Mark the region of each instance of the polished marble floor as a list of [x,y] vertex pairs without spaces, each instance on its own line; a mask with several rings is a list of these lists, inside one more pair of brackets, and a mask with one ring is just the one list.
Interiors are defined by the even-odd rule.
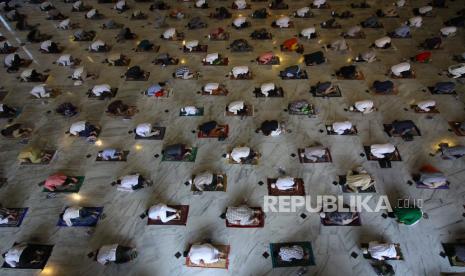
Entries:
[[[329,63],[314,67],[305,67],[300,54],[279,52],[279,44],[302,29],[329,19],[331,10],[313,10],[315,18],[294,19],[295,28],[286,30],[270,29],[271,21],[311,2],[287,0],[290,9],[270,12],[272,16],[265,20],[250,19],[253,27],[237,31],[230,27],[231,19],[220,21],[206,17],[215,7],[230,6],[232,1],[208,1],[210,9],[192,9],[193,3],[167,1],[171,6],[183,9],[189,16],[183,20],[166,19],[166,24],[184,31],[187,40],[198,39],[209,47],[208,52],[218,52],[229,58],[230,64],[224,67],[204,67],[201,63],[204,54],[182,54],[180,42],[159,41],[164,28],[154,28],[154,19],[170,11],[149,11],[149,3],[128,2],[131,11],[119,14],[109,5],[88,0],[83,2],[96,8],[107,17],[129,26],[138,36],[137,41],[116,42],[114,38],[119,30],[103,30],[99,27],[105,20],[85,21],[83,13],[71,13],[71,4],[52,1],[59,10],[87,30],[97,30],[97,38],[112,44],[112,52],[121,52],[131,58],[131,64],[152,72],[147,82],[128,82],[119,77],[125,72],[125,67],[110,67],[102,62],[107,55],[86,53],[89,42],[71,41],[73,30],[56,30],[57,21],[48,21],[37,5],[22,3],[19,9],[31,24],[40,23],[39,29],[64,46],[65,52],[81,59],[88,70],[99,75],[98,79],[87,81],[76,87],[68,77],[73,70],[52,64],[60,55],[39,53],[39,44],[26,43],[26,32],[16,31],[10,21],[2,20],[0,31],[13,45],[25,42],[19,51],[23,57],[31,56],[34,60],[30,68],[51,71],[47,86],[60,89],[63,93],[53,100],[34,100],[28,97],[33,84],[17,82],[18,73],[7,74],[2,68],[0,84],[8,94],[2,102],[23,108],[23,113],[14,121],[33,125],[34,132],[29,144],[58,149],[57,155],[49,166],[19,166],[16,156],[26,145],[15,140],[0,139],[0,173],[9,183],[0,189],[0,202],[7,207],[30,207],[20,228],[0,228],[0,249],[3,253],[16,241],[38,241],[56,245],[42,275],[297,275],[299,271],[305,275],[375,275],[369,263],[362,257],[359,244],[376,238],[401,243],[405,261],[391,262],[397,275],[436,275],[447,272],[465,272],[463,268],[450,267],[448,260],[440,256],[442,243],[464,238],[465,163],[461,159],[450,161],[428,155],[440,141],[464,145],[464,139],[449,131],[448,121],[461,121],[465,118],[464,85],[457,82],[458,96],[437,96],[421,90],[448,77],[439,74],[453,64],[452,55],[465,52],[463,27],[455,37],[445,39],[443,49],[433,51],[433,61],[427,64],[412,63],[418,78],[410,80],[393,80],[401,92],[394,96],[379,96],[365,92],[375,80],[383,80],[389,67],[418,53],[417,45],[430,35],[437,34],[443,22],[464,7],[462,0],[448,1],[448,9],[434,9],[436,17],[424,18],[424,26],[414,30],[412,39],[393,39],[394,50],[377,50],[378,62],[358,65],[367,79],[360,81],[338,80],[331,75],[379,38],[412,16],[412,8],[426,5],[426,0],[407,1],[408,5],[399,10],[400,18],[381,18],[384,29],[368,29],[366,39],[349,40],[351,51],[346,54],[326,52]],[[304,209],[294,213],[268,213],[263,229],[227,229],[219,215],[229,206],[245,202],[260,207],[268,190],[257,182],[278,176],[280,168],[294,176],[303,178],[308,195],[342,194],[340,187],[331,184],[341,174],[358,165],[363,165],[375,177],[378,193],[369,203],[373,207],[377,196],[388,195],[392,202],[399,198],[423,199],[428,218],[411,227],[403,226],[376,213],[362,213],[362,227],[323,227],[318,215],[307,213],[306,219],[300,216]],[[229,270],[209,270],[185,267],[182,255],[178,260],[174,254],[185,251],[187,244],[205,239],[231,246]],[[272,268],[271,260],[262,256],[272,242],[312,241],[316,264],[304,272],[297,268]],[[146,226],[139,216],[149,205],[159,202],[191,205],[187,226]],[[120,120],[107,116],[104,111],[109,102],[89,100],[84,93],[94,85],[106,83],[119,89],[117,98],[138,106],[140,112],[131,120]],[[161,46],[160,52],[168,52],[202,75],[198,80],[176,80],[171,77],[175,66],[163,68],[150,63],[156,53],[136,53],[132,50],[140,39],[148,39]],[[93,231],[83,228],[57,228],[56,222],[63,207],[71,205],[104,206],[105,216]],[[140,255],[133,263],[103,266],[85,257],[87,253],[107,243],[129,244],[137,247]],[[57,171],[87,177],[79,193],[48,198],[36,184]],[[191,175],[206,169],[226,173],[228,180],[227,192],[194,195],[184,183]],[[422,190],[406,184],[419,167],[428,163],[444,171],[451,183],[450,190]],[[391,142],[399,148],[403,162],[393,162],[392,168],[384,169],[360,156],[364,145]],[[303,42],[306,53],[317,51],[325,44],[336,40],[342,31],[373,14],[376,8],[353,10],[355,18],[340,20],[343,30],[317,29],[319,39]],[[153,155],[160,154],[163,146],[178,142],[194,145],[199,148],[196,163],[161,162]],[[263,153],[259,166],[229,165],[221,156],[231,147],[245,143]],[[411,142],[387,137],[381,125],[396,119],[412,119],[424,134]],[[318,142],[330,148],[333,163],[300,165],[298,158],[291,156],[297,149]],[[103,130],[96,146],[64,134],[73,122],[84,119],[100,124]],[[251,31],[261,27],[267,27],[275,35],[271,42],[253,42],[254,51],[249,53],[232,53],[226,48],[233,39],[248,38]],[[133,193],[120,192],[110,185],[115,178],[132,172],[139,172],[153,180],[155,185]],[[192,132],[200,123],[213,119],[230,126],[230,136],[224,141],[197,138]],[[146,120],[168,127],[163,141],[139,141],[127,132]],[[325,124],[338,120],[350,120],[358,127],[359,135],[353,137],[329,136],[319,131]],[[292,132],[276,138],[256,134],[254,130],[266,119],[285,120]],[[127,162],[103,164],[94,162],[96,152],[106,147],[116,147],[131,151]],[[311,97],[310,85],[331,79],[340,86],[343,97],[326,99]],[[224,107],[233,100],[244,100],[255,105],[255,116],[242,119],[224,116]],[[317,106],[318,116],[314,118],[291,116],[284,110],[290,101],[305,99]],[[174,92],[174,96],[161,100],[148,99],[139,93],[151,84],[166,80]],[[274,99],[254,98],[252,90],[265,82],[274,82],[285,89],[285,97]],[[407,109],[413,102],[434,98],[441,113],[431,117]],[[309,74],[309,80],[281,80],[277,75],[281,69],[299,63]],[[361,99],[372,99],[379,111],[368,115],[348,113],[343,109]],[[195,93],[207,82],[222,82],[230,92],[226,97],[202,96]],[[49,111],[67,100],[78,105],[81,111],[77,118],[65,119]],[[254,75],[254,80],[230,80],[224,76],[235,65],[249,65]],[[259,66],[250,61],[269,49],[275,51],[283,62],[278,66]],[[231,34],[230,42],[212,42],[205,38],[211,29],[223,25]],[[205,106],[204,117],[178,117],[179,108],[187,105]],[[184,28],[189,18],[200,16],[208,23],[208,28],[190,31]],[[251,2],[252,10],[230,11],[235,15],[249,16],[254,9],[267,6],[268,2]],[[148,20],[136,21],[127,19],[134,8],[148,14]],[[36,275],[41,272],[1,269],[0,275]],[[333,10],[345,11],[352,1],[329,1]],[[388,2],[368,0],[372,4]],[[359,257],[350,257],[354,251]]]

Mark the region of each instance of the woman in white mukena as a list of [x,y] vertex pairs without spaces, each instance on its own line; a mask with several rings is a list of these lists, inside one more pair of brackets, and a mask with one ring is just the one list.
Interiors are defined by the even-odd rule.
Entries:
[[238,115],[245,111],[245,105],[244,101],[232,101],[228,106],[228,111],[234,114]]
[[417,27],[418,28],[422,26],[423,20],[421,16],[415,16],[417,17],[413,17],[408,20],[408,22],[406,22],[409,26],[413,27]]
[[315,146],[311,147],[307,147],[303,149],[305,150],[301,153],[301,157],[305,158],[314,162],[323,157],[326,155],[326,148],[322,146]]
[[247,66],[236,66],[232,68],[232,73],[234,77],[234,78],[245,77],[249,72],[249,67]]
[[372,112],[375,111],[374,104],[375,103],[371,100],[361,100],[363,101],[358,101],[354,103],[354,105],[349,108],[352,111],[356,111],[360,112],[364,114],[367,114]]
[[284,17],[281,17],[275,21],[276,26],[278,26],[280,28],[288,28],[290,23],[290,18],[286,16],[282,16]]
[[247,26],[247,24],[246,17],[244,17],[240,16],[240,17],[235,18],[233,22],[233,25],[237,28],[242,28]]
[[209,53],[211,54],[207,54],[205,58],[202,60],[206,63],[211,64],[215,64],[213,63],[218,62],[219,58],[219,54],[217,53]]
[[272,184],[271,187],[276,189],[285,191],[286,190],[290,190],[294,188],[296,184],[294,178],[292,177],[287,176],[285,177],[279,177],[276,181],[276,183]]
[[96,85],[92,88],[91,92],[94,96],[99,97],[110,95],[111,95],[112,91],[111,90],[111,86],[107,84],[99,84],[101,85]]
[[[160,220],[163,222],[161,223],[166,223],[172,220],[176,219],[180,219],[180,211],[176,209],[169,207],[165,204],[161,203],[149,207],[151,208],[148,211],[148,217],[152,220]],[[173,213],[172,215],[168,215],[167,212]]]
[[370,146],[370,153],[377,158],[382,159],[388,156],[385,156],[391,154],[396,150],[395,146],[389,143],[385,144],[374,144]]
[[308,16],[309,14],[310,16],[310,7],[306,6],[306,7],[299,8],[296,12],[297,13],[295,13],[297,17],[301,17],[303,18]]
[[30,92],[31,95],[37,98],[50,98],[51,96],[50,91],[51,90],[46,88],[46,84],[40,84],[42,85],[38,85],[34,86]]
[[375,41],[373,45],[377,48],[382,49],[386,49],[390,47],[391,45],[391,38],[389,36],[385,36],[376,40]]
[[235,7],[239,10],[246,9],[247,7],[247,2],[244,0],[235,0],[234,3]]
[[316,31],[315,27],[310,27],[303,29],[300,33],[302,37],[309,39],[316,37]]
[[159,131],[153,131],[153,127],[151,123],[140,123],[142,124],[138,124],[135,130],[135,131],[138,136],[145,137],[150,137],[155,136],[160,134]]
[[395,65],[391,67],[391,70],[392,74],[398,77],[400,77],[402,76],[404,72],[408,72],[411,70],[411,66],[408,62],[404,62]]
[[198,47],[199,43],[199,41],[197,40],[190,40],[185,43],[185,47],[191,52],[195,49],[194,48]]
[[191,262],[197,265],[201,265],[210,264],[218,262],[221,258],[225,255],[212,245],[208,243],[203,243],[205,244],[193,244],[190,249],[188,253],[188,256]]

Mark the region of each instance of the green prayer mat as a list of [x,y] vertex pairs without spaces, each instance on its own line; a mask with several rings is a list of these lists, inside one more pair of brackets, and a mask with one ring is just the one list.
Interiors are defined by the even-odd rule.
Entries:
[[75,176],[78,180],[78,182],[74,185],[73,186],[66,189],[51,191],[50,191],[45,188],[43,188],[42,192],[57,193],[78,193],[84,181],[85,177],[83,176]]

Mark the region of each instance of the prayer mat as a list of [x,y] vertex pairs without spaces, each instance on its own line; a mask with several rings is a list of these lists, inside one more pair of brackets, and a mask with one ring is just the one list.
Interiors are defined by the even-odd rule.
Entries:
[[[180,215],[180,219],[174,219],[168,222],[164,223],[159,219],[152,219],[148,218],[147,221],[147,225],[170,225],[185,226],[187,223],[188,214],[189,210],[189,205],[168,205],[168,207],[176,209],[181,211]],[[167,216],[169,216],[175,213],[168,212]]]
[[317,114],[315,108],[313,104],[309,104],[308,109],[309,110],[301,111],[292,111],[291,108],[291,103],[290,105],[289,103],[288,108],[289,115],[304,116],[310,116],[308,117],[316,116]]
[[449,262],[451,266],[460,267],[465,267],[465,262],[458,261],[455,256],[456,253],[455,252],[454,246],[457,245],[465,246],[465,244],[459,243],[443,243],[442,245],[444,249],[445,253],[448,258]]
[[[227,178],[226,174],[213,174],[213,183],[204,187],[203,191],[200,191],[193,183],[193,181],[195,177],[195,175],[192,176],[191,183],[191,191],[196,192],[226,192],[227,186]],[[218,183],[222,183],[222,187],[218,186]]]
[[[44,253],[40,262],[37,262],[32,264],[28,264],[24,266],[11,267],[10,265],[5,262],[3,263],[2,268],[19,269],[38,269],[43,270],[46,265],[48,260],[52,253],[54,245],[31,244],[30,244],[28,242],[28,247],[30,248],[32,247],[33,249],[42,251]],[[19,243],[15,243],[14,245],[15,245]]]
[[[103,160],[103,158],[98,156],[98,154],[95,161],[100,162],[123,162],[127,161],[127,157],[128,157],[130,151],[122,151],[122,157],[121,159],[107,160]],[[103,152],[104,151],[98,151],[99,154]]]
[[[212,268],[227,269],[228,269],[229,265],[229,258],[230,246],[228,245],[224,245],[212,244],[213,246],[226,255],[226,258],[222,259],[215,263],[210,264],[198,265],[195,264],[190,261],[189,257],[186,257],[186,261],[185,265],[188,267]],[[189,251],[191,247],[191,245],[190,244],[188,250]]]
[[227,58],[222,58],[220,62],[212,64],[213,63],[208,63],[204,61],[202,61],[202,62],[204,66],[227,66],[229,62],[229,59]]
[[[152,131],[159,131],[159,134],[157,135],[152,136],[148,137],[138,136],[140,135],[135,134],[135,139],[138,140],[163,140],[166,131],[166,127],[152,127]],[[134,133],[136,133],[136,131],[134,128]]]
[[435,88],[430,86],[426,88],[430,91],[431,94],[436,95],[457,95],[457,92],[455,90],[451,92],[447,93],[441,93],[437,92],[434,90]]
[[[400,259],[394,258],[386,258],[383,260],[394,260],[392,261],[400,260],[404,260],[403,255],[399,246],[395,246],[396,251],[398,256],[400,256]],[[372,257],[369,252],[365,254],[363,254],[363,257],[366,259],[377,260],[373,258]],[[365,248],[368,249],[369,245],[368,243],[362,243],[361,246],[361,248]]]
[[465,136],[465,131],[460,130],[460,127],[461,123],[459,122],[454,122],[452,121],[448,123],[451,128],[456,135],[459,136]]
[[308,75],[306,71],[304,69],[302,72],[302,76],[295,78],[284,76],[282,76],[282,73],[285,71],[280,71],[280,74],[279,74],[282,80],[295,80],[308,79]]
[[192,148],[192,153],[188,156],[187,156],[183,159],[179,160],[171,157],[170,156],[162,155],[162,159],[161,161],[181,162],[195,162],[196,157],[198,150],[197,146]]
[[53,191],[51,191],[45,188],[43,188],[42,192],[53,193],[78,193],[81,187],[84,182],[85,177],[83,176],[67,176],[70,177],[76,177],[78,180],[78,182],[73,185],[67,185],[67,187],[65,188],[60,188],[56,189]]
[[394,152],[388,155],[389,156],[382,159],[376,157],[371,154],[370,150],[370,146],[364,146],[365,155],[366,155],[368,161],[402,161],[402,159],[397,147],[396,148]]
[[[421,175],[419,174],[414,174],[413,173],[412,178],[416,184],[416,187],[422,189],[430,189],[434,190],[445,189],[449,189],[450,183],[449,181],[446,181],[446,184],[441,186],[435,187],[431,187],[422,183],[420,180]],[[426,165],[428,166],[423,166],[422,169],[430,173],[440,173],[440,171],[434,167],[430,165]]]
[[96,99],[101,100],[110,99],[115,97],[118,91],[118,88],[111,88],[111,95],[107,96],[97,96],[94,94],[93,94],[91,89],[88,90],[87,94],[89,99]]
[[227,221],[229,220],[225,219],[226,225],[226,227],[231,228],[263,228],[264,226],[265,219],[265,215],[261,207],[249,207],[255,211],[260,211],[260,213],[258,216],[259,220],[258,224],[249,225],[245,225],[233,224],[229,222]]
[[15,220],[9,220],[8,223],[0,224],[0,227],[17,227],[21,226],[23,220],[29,208],[4,208],[7,209],[16,213],[17,215],[17,216]]
[[323,218],[320,218],[320,221],[322,225],[327,226],[340,226],[344,227],[349,226],[361,226],[361,220],[360,215],[361,214],[357,213],[358,217],[349,224],[343,225],[331,223],[327,223]]
[[[340,175],[339,178],[339,183],[337,183],[341,186],[343,193],[376,193],[376,189],[374,185],[373,185],[368,188],[364,190],[361,189],[361,187],[357,187],[357,191],[353,191],[345,184],[347,184],[347,180],[346,175]],[[371,183],[374,183],[374,180],[372,179]]]
[[227,110],[229,108],[227,107],[226,106],[225,116],[232,117],[250,117],[254,115],[254,106],[249,104],[244,104],[245,110],[246,108],[246,113],[244,114],[236,114]]
[[261,156],[261,154],[257,152],[255,152],[255,157],[251,160],[247,160],[249,161],[239,163],[233,160],[231,156],[231,152],[228,152],[228,163],[231,164],[248,165],[257,165],[259,164],[259,160]]
[[325,95],[321,93],[317,93],[316,91],[316,87],[312,87],[310,92],[313,96],[314,97],[333,97],[342,97],[342,93],[340,87],[338,85],[334,85],[335,91],[331,93]]
[[333,131],[333,129],[332,125],[326,125],[325,128],[327,132],[327,135],[331,135],[346,136],[354,136],[358,134],[358,131],[355,125],[349,130],[347,130],[342,134],[337,134],[337,133]]
[[103,212],[103,207],[82,207],[82,209],[83,209],[90,212],[95,213],[91,219],[86,221],[79,221],[73,220],[73,224],[72,226],[68,226],[62,218],[59,219],[57,225],[59,227],[95,227],[97,224]]
[[273,196],[305,196],[305,190],[304,183],[303,179],[299,178],[294,178],[295,183],[293,188],[289,190],[280,190],[276,187],[277,188],[273,188],[271,185],[276,183],[277,179],[275,178],[268,178],[267,181],[268,195]]
[[43,153],[51,156],[50,159],[44,162],[45,161],[42,161],[38,163],[33,163],[28,161],[22,162],[20,162],[20,165],[46,165],[50,164],[54,157],[55,157],[56,151],[57,150],[44,150]]
[[315,161],[308,159],[304,156],[301,155],[304,155],[305,149],[303,148],[299,148],[298,151],[299,162],[303,164],[306,163],[314,164],[319,163],[332,163],[332,157],[330,152],[328,148],[325,148],[326,152],[326,153],[323,157],[319,158]]
[[125,80],[128,81],[146,81],[148,80],[150,76],[150,72],[146,72],[148,71],[144,72],[144,77],[139,79],[137,79],[129,77],[126,76]]
[[191,53],[206,53],[208,49],[208,45],[198,45],[196,48],[191,51],[185,46],[183,46],[183,52],[188,54]]
[[365,77],[362,71],[357,71],[356,76],[355,78],[351,79],[345,78],[342,76],[337,76],[337,79],[340,80],[365,80]]
[[[272,265],[273,268],[284,267],[309,266],[314,266],[315,264],[314,256],[312,248],[311,242],[290,242],[286,243],[271,243],[270,246]],[[283,261],[279,255],[280,247],[290,247],[294,245],[301,246],[304,250],[304,258],[301,260]]]
[[[210,134],[211,135],[202,132],[199,130],[197,134],[197,137],[200,138],[227,138],[229,133],[229,126],[227,125],[220,125],[218,124],[214,131],[217,132],[218,130],[218,133]],[[218,129],[221,129],[221,132],[219,132],[220,130]]]
[[255,88],[253,92],[256,98],[283,98],[284,96],[284,92],[282,87],[276,87],[275,90],[277,89],[279,91],[273,92],[269,92],[270,95],[269,96],[265,96],[261,91],[261,90],[260,86],[259,88]]
[[436,114],[440,113],[438,109],[436,107],[430,108],[430,111],[426,111],[422,110],[416,105],[412,105],[410,106],[414,111],[415,113],[432,114]]
[[203,116],[204,114],[204,108],[202,107],[198,107],[198,113],[193,115],[188,114],[184,113],[180,110],[179,116],[184,116],[188,117],[197,116]]

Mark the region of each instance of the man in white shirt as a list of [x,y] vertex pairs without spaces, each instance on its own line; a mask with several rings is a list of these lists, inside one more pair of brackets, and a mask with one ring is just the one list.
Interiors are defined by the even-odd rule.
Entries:
[[385,144],[374,144],[370,146],[370,153],[377,158],[382,159],[386,158],[387,156],[388,155],[394,153],[396,149],[395,146],[389,143]]
[[32,266],[39,266],[45,262],[48,257],[45,251],[42,246],[21,243],[15,245],[6,252],[4,256],[6,262],[10,267],[15,268],[29,268]]
[[[166,223],[172,220],[176,219],[180,219],[180,211],[176,209],[169,207],[165,204],[161,203],[149,207],[151,208],[148,211],[148,217],[152,220],[160,220],[163,222],[161,223]],[[173,213],[175,214],[173,214],[168,216],[168,212]]]
[[355,104],[348,109],[351,111],[356,111],[360,112],[364,114],[367,114],[372,112],[375,111],[374,104],[375,103],[371,100],[364,100],[360,101],[355,102]]
[[395,65],[391,67],[391,70],[392,74],[398,77],[402,77],[405,73],[403,72],[409,72],[411,68],[411,66],[408,62],[404,62]]
[[296,16],[299,17],[303,18],[308,16],[311,15],[310,11],[310,7],[301,7],[303,8],[299,8],[296,12]]
[[318,8],[323,8],[326,4],[326,0],[313,0],[313,7]]
[[290,23],[290,18],[286,16],[282,17],[281,17],[275,21],[276,26],[280,28],[288,28]]
[[265,83],[261,85],[260,89],[261,93],[267,97],[268,95],[269,97],[269,93],[275,90],[275,84],[273,83]]
[[107,46],[105,42],[101,40],[96,40],[96,41],[92,43],[89,47],[89,50],[95,52],[102,52],[107,50]]
[[200,191],[202,191],[206,188],[205,187],[213,184],[213,180],[214,176],[212,173],[208,172],[204,172],[195,176],[194,180],[193,178],[193,183],[196,188]]
[[87,72],[85,71],[84,67],[78,67],[73,71],[72,76],[71,75],[72,80],[83,81],[85,80],[87,76]]
[[119,12],[122,12],[128,9],[129,7],[127,6],[125,1],[123,0],[118,1],[116,4],[115,4],[113,8]]
[[49,98],[51,97],[50,90],[48,89],[46,89],[46,85],[45,84],[41,84],[41,85],[34,86],[30,92],[31,95],[35,97],[40,99],[41,98]]
[[197,0],[195,3],[195,7],[198,8],[208,8],[208,3],[207,5],[206,0]]
[[261,210],[255,210],[245,205],[241,205],[243,206],[235,207],[228,207],[225,216],[226,216],[226,220],[231,224],[244,226],[249,225],[256,225],[260,223],[259,215],[261,214]]
[[249,67],[247,66],[234,66],[232,70],[232,74],[236,79],[238,78],[242,78],[246,77],[249,73]]
[[370,63],[375,61],[376,59],[376,52],[374,50],[370,50],[363,53],[359,54],[355,60],[355,61],[362,62],[366,62]]
[[306,28],[302,30],[300,34],[301,34],[301,36],[307,39],[310,39],[316,37],[316,31],[315,27],[308,27],[310,28]]
[[212,64],[216,62],[219,58],[219,54],[217,53],[209,53],[211,54],[207,54],[206,56],[203,60],[205,63]]
[[203,91],[210,94],[211,94],[220,87],[220,84],[218,83],[208,83],[204,86]]
[[136,134],[141,137],[149,137],[156,136],[160,134],[160,132],[161,131],[157,130],[154,131],[152,124],[148,123],[140,123],[142,124],[138,124],[135,130]]
[[327,152],[327,150],[325,147],[321,146],[314,146],[312,147],[306,147],[302,153],[301,152],[301,157],[312,161],[315,162],[319,159],[325,156]]
[[234,27],[239,28],[243,28],[247,26],[248,25],[246,21],[246,18],[241,16],[234,19],[233,24]]
[[291,262],[295,260],[302,260],[304,257],[304,250],[301,246],[297,245],[292,245],[294,246],[284,246],[280,248],[278,255],[280,256],[281,260],[287,262]]
[[430,112],[432,108],[433,109],[434,109],[436,105],[436,102],[433,100],[424,100],[426,101],[421,101],[416,104],[419,109],[425,112]]
[[162,36],[165,39],[171,39],[175,38],[176,33],[176,29],[174,28],[170,28],[166,30],[165,30]]
[[69,29],[71,25],[70,23],[70,19],[68,18],[60,22],[57,26],[58,29],[65,30]]
[[69,132],[73,135],[78,136],[80,132],[84,131],[86,127],[86,121],[80,121],[73,123],[70,128]]
[[74,225],[73,224],[72,220],[80,217],[80,211],[82,207],[72,206],[67,208],[66,208],[63,214],[63,220],[66,224],[66,225],[70,227]]
[[234,3],[234,4],[236,8],[236,9],[240,10],[245,9],[247,8],[247,4],[245,0],[235,0]]
[[181,113],[185,115],[197,115],[199,111],[199,109],[197,107],[193,106],[187,106],[182,108],[181,109]]
[[389,48],[391,45],[391,38],[389,36],[385,36],[385,37],[380,38],[376,40],[372,46],[377,47],[375,48],[385,49]]
[[91,93],[96,97],[112,96],[111,86],[107,84],[99,84],[101,85],[96,85],[91,89]]
[[361,26],[357,26],[359,25],[355,26],[354,26],[348,29],[347,32],[344,33],[345,36],[353,38],[361,36],[362,30]]
[[190,40],[185,43],[185,47],[191,52],[195,49],[193,48],[197,48],[199,44],[199,41],[197,40]]
[[121,177],[115,182],[112,183],[112,185],[117,185],[118,187],[117,188],[119,191],[132,192],[132,191],[140,189],[144,187],[145,180],[141,175],[137,174],[132,174],[134,175],[128,175]]
[[415,16],[417,17],[413,17],[409,19],[407,23],[408,23],[408,25],[412,27],[416,27],[418,28],[422,26],[422,22],[423,20],[421,16]]
[[69,54],[64,54],[66,55],[61,55],[57,61],[55,62],[59,65],[64,66],[71,66],[75,64],[75,59]]
[[19,264],[21,255],[23,252],[28,246],[27,244],[21,244],[23,243],[15,245],[6,252],[4,258],[5,261],[9,266],[14,268],[18,266]]
[[252,161],[255,158],[256,154],[248,147],[236,147],[231,151],[230,156],[236,163],[244,163]]
[[432,13],[433,7],[429,5],[425,6],[423,6],[419,8],[418,9],[418,15],[425,16],[431,15]]
[[49,48],[52,44],[52,41],[50,40],[45,40],[47,41],[43,41],[40,46],[40,49],[46,52],[50,52]]
[[284,191],[286,190],[290,190],[295,188],[295,181],[293,177],[279,177],[276,181],[276,183],[272,184],[271,185],[272,188],[276,188],[276,189]]
[[391,259],[395,258],[400,260],[400,256],[398,256],[396,248],[398,245],[391,243],[380,243],[376,241],[371,241],[373,242],[369,242],[368,248],[364,249],[364,254],[365,254],[369,253],[373,259],[380,260]]
[[238,114],[245,110],[245,105],[244,101],[235,101],[233,102],[232,102],[228,105],[227,110],[232,113],[237,115]]
[[441,34],[445,37],[450,37],[455,36],[455,35],[457,31],[457,27],[455,26],[447,26],[440,29]]
[[97,259],[98,262],[104,265],[106,265],[112,262],[115,262],[116,260],[116,253],[118,245],[119,244],[113,244],[109,245],[105,245],[103,246],[98,250]]
[[197,265],[212,264],[217,262],[225,255],[222,253],[212,245],[207,243],[203,243],[205,244],[196,244],[192,245],[190,249],[188,254],[189,260],[193,263]]
[[345,121],[341,122],[334,122],[332,125],[332,127],[333,131],[339,135],[341,135],[345,133],[345,132],[349,132],[351,131],[353,126],[351,122],[349,121]]
[[97,9],[92,9],[90,10],[86,13],[85,18],[90,19],[98,19],[96,18],[100,17],[99,12],[98,13]]
[[72,206],[66,208],[63,213],[62,218],[68,227],[70,227],[76,224],[81,225],[90,225],[96,222],[98,218],[99,214],[98,212],[91,211],[85,208],[77,206]]

